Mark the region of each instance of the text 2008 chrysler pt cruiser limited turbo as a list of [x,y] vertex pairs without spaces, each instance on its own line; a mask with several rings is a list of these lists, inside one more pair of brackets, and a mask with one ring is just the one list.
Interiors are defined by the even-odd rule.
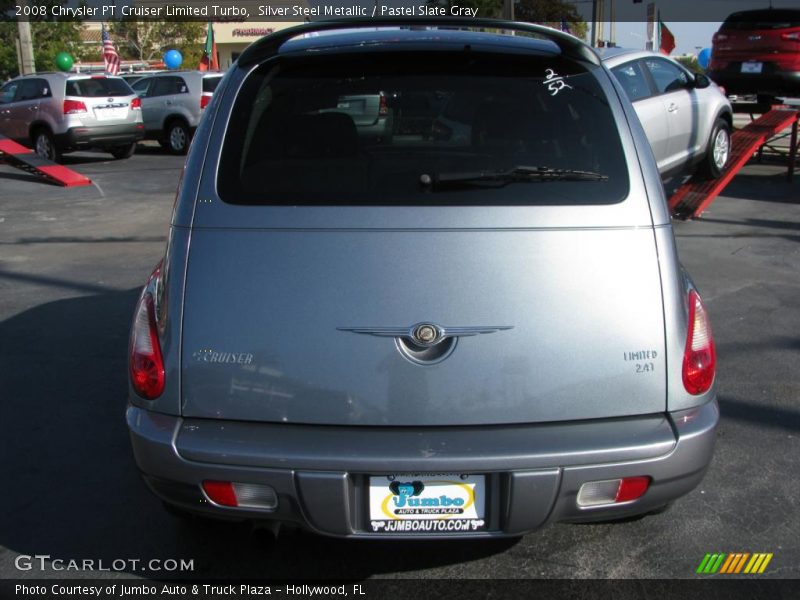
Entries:
[[719,414],[714,383],[715,351],[705,308],[678,260],[662,185],[651,150],[625,93],[589,47],[570,36],[544,27],[506,22],[518,35],[485,31],[499,22],[444,19],[411,29],[394,20],[306,24],[262,39],[248,48],[222,80],[191,147],[173,215],[166,253],[141,294],[131,331],[129,425],[136,462],[153,492],[175,509],[217,517],[292,523],[326,535],[353,537],[480,537],[520,535],[551,522],[605,520],[654,511],[697,486],[711,459]]

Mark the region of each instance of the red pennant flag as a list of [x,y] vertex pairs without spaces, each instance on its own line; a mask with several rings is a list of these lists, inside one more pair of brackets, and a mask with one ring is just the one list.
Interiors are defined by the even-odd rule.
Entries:
[[207,37],[204,46],[204,53],[197,68],[202,71],[215,70],[219,70],[219,66],[217,52],[212,23],[209,21],[207,29]]
[[674,36],[662,21],[659,18],[660,37],[660,51],[668,56],[675,47],[675,40]]

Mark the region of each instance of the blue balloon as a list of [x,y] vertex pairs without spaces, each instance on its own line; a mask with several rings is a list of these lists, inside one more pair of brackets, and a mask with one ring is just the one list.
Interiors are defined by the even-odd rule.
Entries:
[[164,55],[163,60],[168,69],[177,69],[181,66],[183,58],[181,53],[177,50],[172,49],[167,51]]
[[710,62],[711,56],[711,52],[712,52],[711,48],[703,48],[699,53],[697,57],[698,63],[703,69],[707,68]]

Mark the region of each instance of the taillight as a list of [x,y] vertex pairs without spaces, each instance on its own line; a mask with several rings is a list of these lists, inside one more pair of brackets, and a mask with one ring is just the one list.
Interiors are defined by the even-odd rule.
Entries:
[[631,502],[643,496],[651,482],[651,478],[647,476],[636,476],[620,479],[588,482],[583,484],[579,490],[576,500],[578,506],[583,508]]
[[211,95],[201,95],[200,100],[200,107],[201,109],[205,109],[211,101],[212,97]]
[[[165,370],[158,335],[153,294],[147,290],[142,296],[137,306],[131,336],[129,355],[129,371],[132,385],[136,393],[143,398],[150,400],[157,398],[163,391],[165,383]],[[150,278],[158,277],[160,272],[160,265]]]
[[792,32],[790,33],[783,33],[781,34],[781,38],[785,40],[800,41],[800,32]]
[[71,114],[86,113],[87,109],[85,103],[80,101],[66,99],[63,103],[63,114]]
[[682,372],[684,387],[690,394],[699,395],[709,390],[714,380],[716,363],[716,352],[709,320],[705,309],[699,295],[692,289],[688,294],[689,309],[688,330]]
[[379,116],[388,116],[389,112],[387,100],[385,94],[382,92],[380,92],[379,97]]
[[141,100],[138,96],[131,101],[130,105],[130,109],[133,110],[141,110]]

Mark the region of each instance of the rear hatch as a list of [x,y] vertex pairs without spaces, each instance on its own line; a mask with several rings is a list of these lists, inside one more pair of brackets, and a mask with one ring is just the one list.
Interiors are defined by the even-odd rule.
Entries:
[[[231,110],[221,152],[209,158],[199,197],[214,200],[198,203],[192,232],[183,319],[182,397],[184,416],[252,421],[353,425],[469,425],[577,420],[662,412],[665,408],[664,327],[658,259],[640,174],[629,169],[615,115],[594,71],[559,57],[499,56],[477,52],[436,57],[406,53],[353,56],[339,61],[296,59],[260,67],[246,80]],[[393,95],[435,94],[444,106],[474,107],[447,114],[447,126],[435,137],[391,137],[379,140],[363,135],[340,99],[374,98],[382,91]],[[429,324],[445,340],[428,348],[411,334],[419,324]]]
[[762,69],[758,70],[758,65],[746,65],[741,72],[764,72],[764,67],[785,69],[800,63],[800,10],[776,10],[746,11],[730,15],[713,38],[713,55],[712,68],[722,69],[741,66],[741,62],[762,63]]
[[122,78],[102,76],[89,76],[72,78],[66,81],[64,114],[70,114],[79,119],[84,127],[129,124],[134,124],[137,120],[141,121],[141,111],[133,108],[131,103],[140,102],[131,88]]

